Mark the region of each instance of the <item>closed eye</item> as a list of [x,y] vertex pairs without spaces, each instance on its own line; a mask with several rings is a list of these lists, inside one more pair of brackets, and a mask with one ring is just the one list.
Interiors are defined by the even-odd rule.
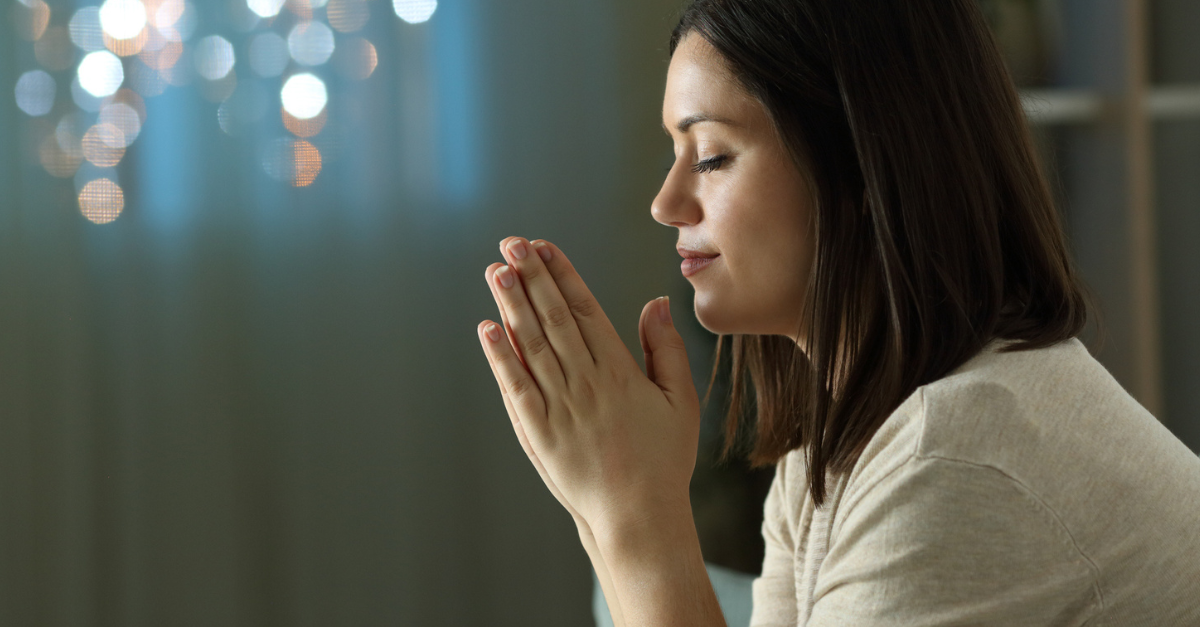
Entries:
[[693,173],[702,173],[714,171],[722,166],[728,159],[728,155],[718,155],[701,161],[693,165],[691,169]]

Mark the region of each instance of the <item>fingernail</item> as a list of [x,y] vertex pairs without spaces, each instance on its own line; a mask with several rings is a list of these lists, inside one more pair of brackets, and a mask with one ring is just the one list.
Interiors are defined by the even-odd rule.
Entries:
[[670,315],[669,296],[660,297],[659,310],[659,319],[665,322],[670,321]]
[[486,333],[490,339],[494,342],[498,342],[500,338],[498,327],[494,324],[489,324],[485,330]]
[[512,270],[506,266],[498,270],[497,274],[499,274],[499,280],[503,287],[508,288],[512,287],[514,280],[512,274]]
[[509,249],[515,258],[519,260],[525,258],[527,254],[527,251],[524,245],[519,239],[509,245]]
[[549,262],[552,257],[552,252],[548,246],[545,242],[538,242],[534,244],[534,245],[537,250],[539,255],[544,262]]

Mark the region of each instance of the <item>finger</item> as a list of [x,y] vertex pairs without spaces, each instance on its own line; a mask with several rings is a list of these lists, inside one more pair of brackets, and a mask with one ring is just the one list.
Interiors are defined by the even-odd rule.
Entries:
[[568,382],[577,378],[592,378],[595,363],[576,323],[573,315],[552,275],[548,271],[541,255],[524,238],[506,238],[501,244],[502,251],[511,266],[516,268],[524,286],[526,295],[541,324],[542,329],[558,357]]
[[[522,365],[512,347],[505,339],[498,326],[490,321],[484,321],[479,328],[481,341],[506,403],[506,409],[510,409],[510,417],[520,424],[525,435],[536,438],[546,433],[542,429],[545,425],[546,408],[545,399],[537,383],[530,374]],[[496,335],[496,340],[491,337],[493,331]]]
[[644,308],[639,320],[639,337],[644,355],[646,374],[651,381],[655,380],[653,365],[652,352],[646,333],[646,321],[648,306]]
[[[523,449],[539,468],[539,473],[545,472],[540,468],[540,462],[537,461],[536,455],[532,450],[518,414],[509,395],[498,370],[488,350],[490,339],[486,334],[484,329],[491,323],[482,323],[477,328],[477,334],[483,346],[489,365],[501,392],[504,404],[514,430]],[[503,335],[500,341],[505,341]]]
[[[520,419],[513,405],[503,384],[499,373],[489,356],[488,363],[501,390],[503,400],[515,433],[522,449],[531,461],[539,475],[550,490],[555,498],[566,507],[573,517],[578,518],[578,513],[570,506],[548,474],[531,444]],[[487,344],[490,340],[485,334],[484,330],[488,323],[483,323],[476,330],[487,357]]]
[[513,268],[506,266],[498,269],[492,276],[515,336],[514,346],[518,346],[525,359],[525,364],[540,388],[555,399],[566,394],[566,383],[563,369],[526,294],[521,278]]
[[571,263],[558,247],[551,243],[543,240],[533,242],[535,249],[541,245],[551,251],[551,259],[545,264],[571,311],[585,343],[596,364],[607,363],[612,364],[623,361],[637,367],[636,362],[624,344],[619,335],[593,295]]
[[498,289],[493,280],[494,272],[499,268],[505,265],[501,263],[494,263],[485,270],[485,279],[494,298],[497,307],[502,318],[503,324],[508,341],[512,344],[516,353],[522,364],[528,367],[518,347],[514,344],[515,340],[515,336],[508,322],[507,313],[504,308],[499,294]]

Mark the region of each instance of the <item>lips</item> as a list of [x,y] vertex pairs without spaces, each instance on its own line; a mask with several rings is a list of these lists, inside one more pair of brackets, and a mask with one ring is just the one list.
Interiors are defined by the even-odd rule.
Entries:
[[682,261],[681,266],[682,274],[686,277],[690,277],[706,268],[714,263],[719,255],[711,257],[698,257],[686,258]]
[[695,251],[683,248],[677,248],[677,252],[685,259],[691,259],[695,258],[704,259],[711,259],[719,256],[719,253],[708,253],[700,251]]

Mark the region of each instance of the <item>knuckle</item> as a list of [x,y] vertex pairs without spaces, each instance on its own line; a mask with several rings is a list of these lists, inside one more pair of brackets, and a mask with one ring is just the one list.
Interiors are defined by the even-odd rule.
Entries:
[[516,401],[520,401],[527,397],[534,389],[534,382],[526,376],[512,381],[509,387],[509,396]]
[[539,355],[539,354],[551,347],[545,335],[537,335],[524,342],[523,347],[523,351],[527,358]]
[[585,297],[577,297],[568,302],[569,309],[576,315],[587,318],[595,315],[599,310],[597,303],[592,298],[584,296]]
[[543,323],[548,327],[561,327],[565,325],[573,318],[569,308],[560,305],[556,305],[549,308],[544,314]]
[[520,270],[521,278],[527,283],[531,282],[539,278],[542,274],[544,270],[533,264],[528,264]]
[[592,381],[588,379],[581,379],[574,382],[571,392],[579,404],[586,407],[590,406],[594,406],[598,396],[596,388]]

